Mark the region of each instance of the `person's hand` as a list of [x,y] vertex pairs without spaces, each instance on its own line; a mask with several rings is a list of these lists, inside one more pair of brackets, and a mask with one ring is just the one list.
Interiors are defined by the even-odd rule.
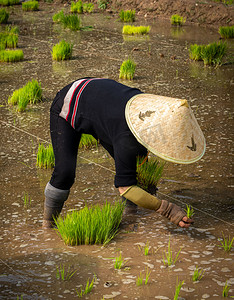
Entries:
[[183,228],[187,228],[194,222],[193,219],[191,219],[186,216],[184,216],[181,221],[180,221],[178,225]]

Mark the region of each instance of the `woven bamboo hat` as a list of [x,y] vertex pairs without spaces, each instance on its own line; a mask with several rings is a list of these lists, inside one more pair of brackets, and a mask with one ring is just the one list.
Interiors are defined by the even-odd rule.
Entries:
[[187,101],[179,99],[149,94],[142,93],[131,98],[127,103],[125,111],[125,115],[127,123],[131,131],[138,141],[150,151],[162,159],[176,163],[187,164],[198,161],[205,154],[205,138]]

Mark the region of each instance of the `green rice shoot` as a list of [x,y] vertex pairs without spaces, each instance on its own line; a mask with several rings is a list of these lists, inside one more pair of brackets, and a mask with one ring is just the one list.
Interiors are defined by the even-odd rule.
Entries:
[[3,32],[0,32],[0,41],[1,49],[10,48],[16,48],[18,44],[18,34],[13,33],[9,32],[5,32],[7,31]]
[[14,5],[19,4],[19,0],[0,0],[0,5],[5,6],[10,6]]
[[[168,251],[165,251],[163,255],[163,261],[164,265],[170,266],[175,264],[178,259],[180,253],[182,249],[181,247],[180,249],[177,253],[173,259],[173,256],[170,243],[170,239],[169,237],[168,247]],[[164,256],[165,253],[165,258]]]
[[84,2],[83,5],[83,12],[92,13],[94,9],[94,4],[92,3]]
[[172,25],[181,26],[186,22],[186,18],[183,17],[177,14],[173,15],[172,15],[170,20]]
[[120,20],[123,22],[134,22],[135,20],[135,10],[121,10],[119,14]]
[[0,50],[0,61],[3,62],[18,62],[23,60],[24,59],[24,55],[22,50]]
[[64,11],[62,10],[60,11],[59,12],[54,14],[52,18],[54,23],[61,23],[65,15],[64,16]]
[[42,143],[40,144],[39,145],[37,155],[37,160],[36,165],[37,167],[43,169],[41,168],[49,169],[53,168],[55,164],[55,161],[53,149],[52,145],[50,144],[46,146]]
[[120,251],[119,256],[115,257],[114,266],[115,269],[120,269],[126,264],[127,260],[125,260],[122,256],[121,252]]
[[234,26],[221,26],[220,28],[219,26],[219,31],[218,31],[221,37],[226,39],[233,38],[234,38]]
[[71,44],[63,40],[57,44],[53,46],[52,51],[52,56],[53,60],[59,61],[68,60],[72,57],[72,54],[73,44]]
[[86,204],[83,209],[79,210],[75,210],[71,212],[68,212],[64,218],[60,217],[55,221],[57,228],[57,232],[66,245],[76,246],[75,245],[101,244],[105,244],[112,240],[116,235],[118,231],[119,226],[122,219],[122,215],[125,205],[126,204],[119,201],[117,201],[113,204],[107,203],[101,207],[100,205],[97,205],[89,207]]
[[92,135],[88,134],[82,134],[79,146],[81,148],[88,149],[92,149],[90,148],[96,147],[98,146],[98,142]]
[[70,266],[68,266],[67,270],[66,270],[65,266],[60,264],[59,266],[56,266],[56,277],[58,280],[69,281],[74,275],[77,271],[78,270],[72,270]]
[[136,26],[128,25],[124,25],[122,31],[123,34],[130,35],[143,35],[148,34],[151,28],[150,26]]
[[80,290],[79,292],[76,288],[77,296],[80,298],[89,293],[92,291],[94,283],[96,279],[96,277],[95,275],[93,279],[90,283],[88,278],[88,280],[87,280],[85,288],[83,290],[83,286],[82,285]]
[[192,206],[186,204],[186,209],[183,210],[185,211],[188,218],[192,218],[194,215],[195,214],[194,210]]
[[145,246],[138,245],[138,248],[140,252],[141,252],[146,256],[150,255],[149,254],[150,246],[149,247],[149,243],[148,240]]
[[200,281],[204,275],[204,271],[205,272],[202,268],[198,268],[197,265],[192,276],[192,280],[195,282]]
[[25,192],[23,198],[24,206],[27,210],[31,205],[31,200],[28,194],[28,193]]
[[222,245],[217,245],[222,248],[223,248],[224,251],[229,252],[230,252],[233,247],[234,238],[233,236],[232,240],[230,236],[226,237],[228,238],[225,237],[223,231],[222,233],[222,239],[219,239],[219,241],[221,244]]
[[38,1],[25,1],[27,2],[23,2],[22,5],[22,9],[25,11],[36,11],[40,8],[39,7]]
[[5,10],[7,9],[2,8],[4,9],[0,9],[0,24],[6,24],[8,20],[9,16],[9,13]]
[[71,1],[71,12],[74,13],[82,14],[83,12],[83,2],[80,0],[76,2],[75,1]]
[[156,187],[159,181],[162,176],[163,168],[164,170],[165,163],[161,163],[161,162],[154,158],[147,159],[149,160],[145,162],[143,157],[138,157],[137,160],[137,178],[138,186],[148,191],[149,187],[154,186]]
[[126,59],[128,60],[123,61],[122,65],[120,67],[119,79],[132,80],[134,77],[136,66],[135,62],[131,59]]
[[174,296],[174,300],[178,300],[179,294],[183,284],[184,284],[184,281],[181,282],[180,280],[179,283],[177,278],[177,283],[175,292]]
[[[231,287],[227,282],[227,280],[225,284],[226,285],[224,285],[222,293],[222,297],[229,297],[229,291]],[[233,298],[232,295],[231,298]]]

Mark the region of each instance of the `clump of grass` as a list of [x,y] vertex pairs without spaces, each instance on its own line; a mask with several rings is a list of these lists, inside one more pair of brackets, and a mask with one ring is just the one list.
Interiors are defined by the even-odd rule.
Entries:
[[[25,86],[13,92],[12,97],[11,95],[8,99],[8,104],[11,105],[18,105],[17,109],[20,113],[21,112],[25,111],[26,108],[29,103],[34,104],[42,100],[42,93],[41,84],[37,82],[39,81],[33,79],[33,80],[28,82]],[[15,50],[13,51],[17,51],[19,50]]]
[[149,33],[151,27],[149,26],[137,26],[125,25],[124,27],[123,25],[122,33],[124,34],[131,35],[135,35],[139,34],[140,35],[144,35]]
[[77,13],[82,14],[83,12],[83,2],[80,0],[76,2],[74,1],[71,2],[71,12],[73,13]]
[[143,162],[145,158],[139,157],[137,159],[137,179],[138,185],[142,188],[146,190],[148,190],[150,186],[157,186],[157,185],[159,181],[162,176],[163,169],[165,164],[161,163],[157,160],[152,158],[147,161]]
[[59,13],[54,14],[52,18],[53,20],[53,22],[57,23],[61,23],[64,17],[64,11],[62,10],[58,12]]
[[120,251],[119,256],[116,257],[114,263],[114,268],[116,269],[120,269],[125,265],[127,261],[123,258],[121,253]]
[[234,0],[213,0],[213,2],[219,2],[223,3],[227,5],[232,5],[234,2]]
[[166,261],[163,254],[163,261],[164,265],[170,266],[174,264],[175,264],[178,259],[180,253],[182,249],[181,247],[180,249],[177,253],[174,259],[173,257],[170,243],[170,239],[169,237],[168,248],[168,253],[166,250],[165,253]]
[[193,282],[200,281],[203,276],[204,276],[204,272],[205,272],[202,268],[198,268],[197,265],[192,276],[192,280],[195,281]]
[[62,18],[62,23],[65,28],[68,28],[74,31],[82,29],[81,28],[81,22],[80,18],[76,15],[65,15],[63,19]]
[[57,44],[53,46],[52,51],[52,56],[53,60],[59,61],[63,60],[67,60],[71,58],[72,56],[72,54],[73,44],[71,44],[62,40]]
[[38,1],[25,1],[27,2],[23,2],[22,5],[22,9],[25,11],[36,11],[40,8],[39,7]]
[[37,159],[36,166],[39,168],[47,168],[45,169],[53,168],[55,164],[55,161],[53,149],[52,145],[50,144],[47,146],[46,146],[42,143],[43,144],[39,144],[37,155]]
[[[139,286],[143,285],[143,282],[144,278],[142,272],[139,273],[141,274],[137,277],[136,281],[136,285]],[[148,268],[144,271],[146,271],[145,284],[146,286],[148,283],[151,272],[149,272]]]
[[[228,286],[227,280],[225,284],[226,285],[224,285],[222,293],[222,297],[228,297],[229,295],[229,291],[231,287],[230,286],[229,284]],[[234,297],[232,297],[230,298],[234,298]]]
[[7,23],[9,17],[9,13],[3,8],[4,9],[0,9],[0,24],[4,24]]
[[83,5],[83,12],[92,13],[94,9],[94,4],[92,3],[84,2]]
[[24,193],[23,197],[24,205],[24,206],[26,209],[30,207],[31,203],[31,200],[28,194],[29,193]]
[[134,77],[136,66],[135,62],[131,59],[126,59],[128,60],[123,61],[122,65],[120,67],[120,71],[119,78],[122,79],[128,80],[132,80]]
[[172,25],[182,26],[186,21],[186,18],[183,17],[177,14],[173,15],[172,15],[170,20]]
[[150,246],[149,247],[149,243],[148,240],[145,246],[142,246],[138,245],[138,248],[140,252],[141,252],[146,256],[150,255],[149,254]]
[[81,148],[90,149],[94,147],[97,147],[98,143],[98,142],[92,135],[86,134],[82,134],[79,146]]
[[134,22],[135,20],[135,10],[125,10],[127,11],[121,10],[119,14],[120,20],[123,22]]
[[70,265],[67,270],[65,270],[65,266],[60,264],[59,266],[56,266],[56,278],[60,280],[60,279],[64,281],[66,281],[70,280],[77,271],[78,270],[71,270]]
[[18,34],[13,33],[9,32],[0,32],[0,44],[2,49],[9,48],[16,48],[18,43]]
[[107,9],[108,3],[109,5],[109,0],[99,0],[97,1],[98,7],[98,8],[103,10]]
[[223,57],[226,53],[227,47],[226,43],[225,43],[221,41],[220,42],[216,42],[206,45],[199,45],[195,44],[190,46],[189,52],[190,54],[190,58],[194,60],[203,60],[205,65],[214,65],[216,66],[220,65]]
[[195,214],[194,210],[192,206],[186,204],[186,209],[183,210],[185,211],[188,218],[192,218],[194,215]]
[[80,298],[89,293],[92,291],[93,287],[96,277],[94,276],[93,280],[89,283],[89,279],[88,279],[85,287],[84,290],[82,285],[80,290],[79,292],[76,288],[76,290],[77,294],[79,298]]
[[22,61],[24,57],[23,51],[21,50],[0,50],[0,61],[3,62],[15,62]]
[[231,250],[233,247],[234,237],[231,239],[230,235],[227,239],[224,235],[222,231],[222,235],[223,237],[224,238],[220,239],[219,240],[221,244],[222,245],[217,245],[222,248],[223,248],[223,250],[227,252],[231,251]]
[[230,38],[234,38],[234,26],[221,26],[220,28],[219,26],[219,31],[218,31],[221,37],[226,39]]
[[179,282],[177,281],[176,289],[175,292],[174,296],[174,300],[177,300],[179,296],[179,294],[183,284],[184,284],[184,281],[180,282],[179,280]]
[[5,6],[11,6],[17,4],[19,4],[19,0],[0,0],[0,5]]
[[105,244],[114,238],[117,233],[122,217],[123,212],[125,204],[120,201],[112,204],[107,203],[101,207],[100,205],[91,206],[89,209],[86,205],[82,210],[69,212],[63,219],[61,216],[55,221],[58,233],[61,237],[66,245],[70,245],[72,246],[76,245],[89,244]]

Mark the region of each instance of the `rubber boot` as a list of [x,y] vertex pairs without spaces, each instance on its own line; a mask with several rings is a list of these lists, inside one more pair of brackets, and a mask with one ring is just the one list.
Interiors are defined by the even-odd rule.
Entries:
[[64,190],[58,189],[54,187],[49,183],[47,183],[45,190],[44,214],[43,217],[43,228],[53,228],[55,225],[55,221],[58,217],[60,213],[62,210],[64,203],[67,199],[69,195],[70,190]]

